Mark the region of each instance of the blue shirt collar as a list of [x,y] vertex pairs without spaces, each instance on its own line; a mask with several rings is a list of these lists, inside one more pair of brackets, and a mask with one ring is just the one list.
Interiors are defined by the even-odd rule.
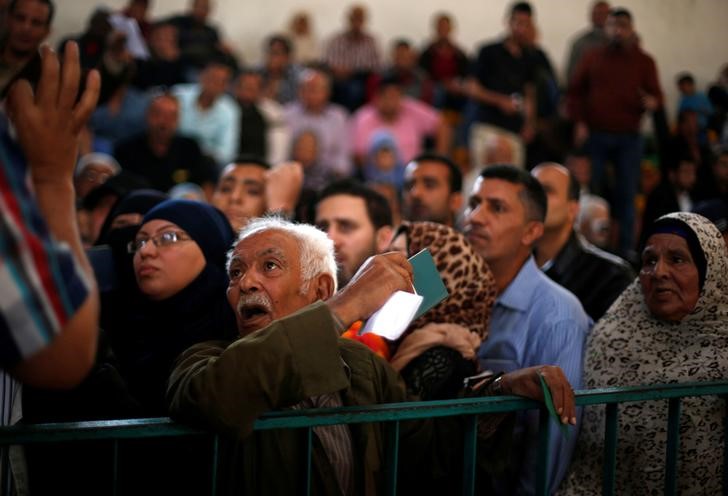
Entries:
[[504,306],[514,310],[524,312],[528,309],[533,294],[538,283],[538,279],[541,273],[535,262],[534,256],[530,255],[516,276],[497,299],[495,304]]

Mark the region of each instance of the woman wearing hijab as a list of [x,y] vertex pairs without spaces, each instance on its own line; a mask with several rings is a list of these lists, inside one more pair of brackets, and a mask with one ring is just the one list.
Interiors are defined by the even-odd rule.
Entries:
[[236,335],[234,314],[226,299],[227,277],[225,270],[225,256],[234,239],[232,229],[222,213],[209,205],[187,200],[168,200],[151,209],[144,217],[141,226],[128,246],[129,253],[133,253],[133,269],[136,283],[119,302],[127,308],[116,313],[114,321],[109,322],[112,346],[120,363],[120,371],[127,383],[131,393],[142,405],[149,416],[166,415],[164,399],[167,378],[177,355],[193,344],[204,340],[230,338]]
[[[725,277],[728,272],[728,256],[720,232],[709,220],[693,213],[673,213],[660,218],[650,227],[642,257],[642,268],[638,278],[625,291],[596,325],[588,339],[585,360],[585,385],[590,388],[720,380],[728,376],[728,294]],[[621,404],[619,441],[617,449],[616,494],[657,494],[663,491],[667,430],[667,401]],[[680,423],[680,449],[677,478],[679,494],[722,494],[722,485],[725,403],[715,396],[683,399]],[[604,444],[604,407],[585,408],[578,446],[571,472],[560,494],[601,494]]]
[[393,239],[393,248],[404,250],[410,257],[425,248],[429,249],[439,273],[448,291],[448,297],[412,323],[404,337],[399,344],[390,362],[395,369],[401,371],[410,392],[419,395],[423,400],[452,398],[461,390],[464,378],[477,372],[476,354],[481,342],[487,337],[489,318],[496,295],[495,280],[487,264],[472,248],[462,235],[448,226],[430,222],[404,222]]

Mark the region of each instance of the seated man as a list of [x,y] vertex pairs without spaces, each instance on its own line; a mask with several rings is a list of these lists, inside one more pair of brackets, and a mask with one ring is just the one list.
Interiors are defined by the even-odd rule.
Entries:
[[[241,233],[228,261],[228,300],[234,309],[241,338],[233,343],[209,342],[196,345],[184,352],[170,378],[168,394],[171,414],[182,420],[211,425],[243,443],[231,472],[239,477],[234,486],[237,493],[256,494],[293,494],[301,490],[305,475],[306,442],[296,431],[265,431],[251,437],[254,420],[264,412],[281,408],[332,407],[406,401],[405,392],[395,371],[359,343],[338,337],[352,321],[369,317],[395,290],[410,290],[413,270],[402,254],[392,253],[374,257],[350,284],[337,294],[333,243],[312,226],[292,224],[271,218],[251,222]],[[370,424],[314,427],[312,489],[314,494],[379,494],[384,481],[383,428]],[[405,477],[421,470],[421,463],[434,463],[430,457],[449,462],[458,450],[458,436],[443,437],[435,448],[437,429],[433,421],[405,422],[401,428],[401,467]],[[541,393],[539,372],[547,379],[566,421],[576,422],[572,391],[558,367],[543,367],[504,375],[494,386],[505,394],[521,394],[538,399]]]
[[443,224],[451,227],[455,227],[456,217],[462,206],[462,173],[459,167],[446,157],[433,154],[423,154],[413,159],[407,166],[405,170],[405,180],[403,192],[403,208],[405,220],[416,221],[429,221]]

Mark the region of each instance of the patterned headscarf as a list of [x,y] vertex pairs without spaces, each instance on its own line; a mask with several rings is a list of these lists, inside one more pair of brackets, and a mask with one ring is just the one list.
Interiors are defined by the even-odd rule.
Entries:
[[[679,322],[671,323],[658,320],[648,311],[638,278],[629,286],[592,330],[587,342],[584,383],[589,388],[719,380],[728,377],[728,256],[722,235],[713,224],[702,216],[690,213],[674,213],[663,217],[680,221],[696,235],[706,261],[705,281],[694,310]],[[664,461],[666,442],[667,402],[648,402],[620,405],[620,431],[617,456],[617,494],[654,494],[662,492],[664,481]],[[679,474],[677,491],[681,494],[722,494],[722,485],[724,428],[723,419],[725,405],[722,399],[716,397],[686,398],[682,403]],[[600,494],[603,466],[604,408],[599,406],[585,408],[579,442],[571,473],[559,494]]]
[[482,340],[487,337],[490,314],[497,295],[495,280],[485,260],[477,254],[462,234],[445,225],[429,222],[403,222],[396,234],[406,233],[408,256],[412,256],[425,248],[429,249],[449,294],[447,298],[412,323],[410,330],[421,328],[430,323],[450,323],[462,325],[478,335]]

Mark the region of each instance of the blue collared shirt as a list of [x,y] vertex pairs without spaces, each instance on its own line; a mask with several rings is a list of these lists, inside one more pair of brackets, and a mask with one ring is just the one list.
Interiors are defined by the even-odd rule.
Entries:
[[[517,275],[496,301],[492,312],[489,335],[479,350],[478,355],[481,368],[506,372],[538,365],[555,365],[560,366],[574,389],[581,389],[582,382],[583,352],[586,336],[592,324],[577,298],[571,293],[551,280],[538,269],[533,257],[529,257]],[[538,411],[531,411],[519,415],[514,434],[512,476],[496,482],[500,494],[533,494],[535,490],[538,432]],[[568,468],[576,441],[578,429],[571,428],[568,439],[564,437],[556,424],[551,422],[550,440],[549,493],[555,492]]]

